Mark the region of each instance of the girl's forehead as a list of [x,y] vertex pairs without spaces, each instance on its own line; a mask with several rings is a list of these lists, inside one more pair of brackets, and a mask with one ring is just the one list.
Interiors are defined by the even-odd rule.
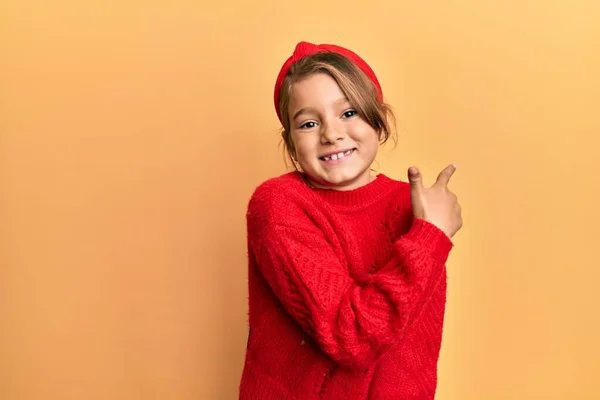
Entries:
[[343,92],[335,80],[326,74],[313,74],[292,84],[290,88],[290,99],[305,98],[323,98],[321,97],[330,98],[335,97],[335,100],[345,97]]

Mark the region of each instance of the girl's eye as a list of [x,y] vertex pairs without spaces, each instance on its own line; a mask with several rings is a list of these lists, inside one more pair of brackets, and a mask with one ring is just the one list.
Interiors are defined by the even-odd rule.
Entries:
[[317,124],[313,121],[308,121],[300,126],[300,129],[310,129],[315,127],[316,125]]
[[348,110],[350,111],[346,111],[343,115],[344,118],[349,118],[357,114],[358,113],[354,110]]

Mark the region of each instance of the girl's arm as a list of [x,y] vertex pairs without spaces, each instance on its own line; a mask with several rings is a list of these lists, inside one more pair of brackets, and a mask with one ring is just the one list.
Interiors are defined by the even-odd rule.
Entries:
[[364,369],[379,358],[402,334],[424,307],[445,268],[444,264],[452,247],[450,239],[435,226],[421,219],[414,219],[410,230],[393,244],[394,252],[387,264],[359,284],[349,275],[348,268],[322,232],[305,212],[293,203],[273,204],[279,196],[261,192],[261,196],[253,196],[248,209],[248,241],[250,250],[261,272],[286,310],[318,344],[327,355],[338,364],[357,369]]

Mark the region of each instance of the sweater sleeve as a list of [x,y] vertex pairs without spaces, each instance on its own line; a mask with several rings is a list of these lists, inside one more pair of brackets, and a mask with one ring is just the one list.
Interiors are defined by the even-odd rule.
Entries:
[[395,343],[425,305],[433,290],[435,283],[444,269],[444,264],[452,245],[450,239],[434,225],[422,220],[415,219],[409,231],[393,244],[393,254],[385,265],[376,273],[369,275],[365,281],[357,282],[350,276],[346,263],[319,228],[305,212],[295,212],[292,205],[285,210],[285,215],[277,215],[276,208],[251,200],[248,213],[248,236],[251,255],[255,258],[259,269],[285,309],[304,330],[334,362],[347,367],[358,369],[367,368]]

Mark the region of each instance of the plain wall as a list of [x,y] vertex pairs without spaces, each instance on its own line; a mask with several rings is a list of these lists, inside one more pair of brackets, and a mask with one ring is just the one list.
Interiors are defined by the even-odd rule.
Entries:
[[449,400],[538,399],[600,399],[597,373],[600,363],[599,263],[600,213],[597,209],[600,189],[600,3],[592,1],[468,1],[288,2],[269,0],[254,2],[52,2],[7,0],[0,10],[0,398],[8,400],[236,399],[247,334],[245,208],[252,190],[264,179],[285,172],[271,92],[278,69],[300,40],[341,44],[355,50],[373,66],[398,117],[399,142],[385,147],[378,159],[379,170],[402,180],[410,164],[421,166],[427,183],[450,161],[459,164],[451,185],[463,205],[464,227],[449,260],[449,294],[437,399]]

